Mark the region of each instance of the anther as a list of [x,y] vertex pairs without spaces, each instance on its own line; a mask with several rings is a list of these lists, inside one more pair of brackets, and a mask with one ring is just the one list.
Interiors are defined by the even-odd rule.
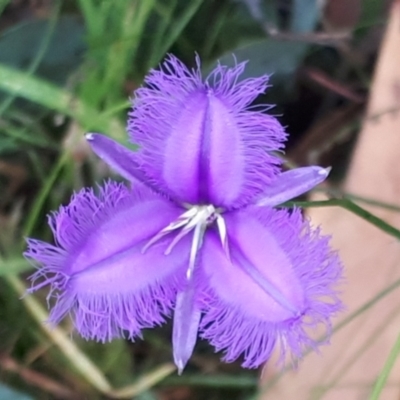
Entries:
[[174,231],[180,230],[168,246],[164,253],[166,255],[170,254],[179,241],[189,233],[194,230],[190,251],[188,269],[186,275],[188,280],[192,279],[198,253],[203,243],[204,237],[207,227],[216,222],[217,227],[222,247],[228,258],[230,258],[229,253],[227,230],[225,222],[218,208],[218,212],[212,204],[205,206],[193,206],[183,213],[173,222],[168,225],[147,242],[142,250],[142,254],[155,243]]

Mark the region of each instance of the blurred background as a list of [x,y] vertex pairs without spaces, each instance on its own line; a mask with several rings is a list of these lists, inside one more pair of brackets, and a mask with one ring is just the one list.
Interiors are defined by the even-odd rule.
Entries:
[[[337,194],[348,169],[369,99],[372,77],[393,2],[388,0],[42,0],[0,0],[0,400],[64,399],[221,400],[280,399],[278,395],[269,397],[259,390],[260,371],[245,371],[237,364],[223,364],[206,343],[199,341],[195,353],[183,375],[179,378],[171,362],[170,325],[144,332],[144,340],[133,343],[121,340],[104,345],[82,341],[73,331],[69,321],[53,331],[41,322],[46,319],[46,291],[21,299],[31,268],[22,257],[26,236],[52,241],[45,215],[68,201],[72,193],[84,186],[91,186],[109,176],[112,172],[91,153],[83,138],[85,131],[101,132],[126,143],[125,126],[130,97],[149,69],[155,68],[168,52],[175,54],[189,66],[194,66],[195,53],[200,55],[205,74],[219,61],[232,66],[235,61],[250,60],[244,77],[271,74],[271,88],[257,102],[277,105],[273,110],[290,134],[286,156],[289,165],[333,165],[333,170],[327,190]],[[395,113],[399,108],[390,107],[381,113]]]

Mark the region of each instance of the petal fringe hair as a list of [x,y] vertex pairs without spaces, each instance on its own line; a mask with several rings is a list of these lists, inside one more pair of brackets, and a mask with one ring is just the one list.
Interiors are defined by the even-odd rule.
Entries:
[[231,362],[243,356],[242,366],[248,368],[256,368],[268,360],[276,346],[280,353],[280,361],[283,362],[288,356],[293,360],[300,357],[307,348],[316,349],[320,343],[310,335],[317,329],[323,327],[327,338],[331,330],[331,318],[344,308],[335,289],[343,278],[342,265],[337,254],[329,248],[329,236],[321,236],[319,229],[313,230],[308,221],[304,221],[300,209],[288,210],[276,210],[264,207],[252,207],[246,210],[249,217],[253,216],[273,233],[277,241],[291,260],[295,272],[304,291],[305,304],[300,316],[277,323],[266,322],[246,315],[240,307],[235,307],[220,299],[217,293],[204,286],[204,315],[201,322],[201,337],[210,341],[217,351],[225,351],[224,361]]
[[[246,204],[257,194],[264,190],[266,185],[272,181],[280,170],[281,159],[272,153],[282,150],[287,136],[282,126],[276,118],[263,112],[270,107],[265,107],[261,110],[251,106],[252,102],[266,90],[269,77],[248,78],[238,82],[246,63],[239,63],[234,68],[218,65],[203,82],[199,59],[197,59],[197,69],[190,70],[178,59],[170,54],[158,70],[152,70],[145,78],[145,86],[138,89],[132,101],[133,108],[129,115],[127,129],[132,142],[140,146],[140,150],[135,156],[141,168],[152,184],[156,185],[163,193],[170,193],[170,187],[159,177],[164,165],[165,153],[166,145],[170,132],[172,132],[190,99],[198,93],[210,91],[222,102],[231,115],[241,136],[243,154],[232,154],[231,157],[243,157],[245,166],[243,182],[244,186],[241,194],[229,208],[238,208]],[[184,143],[186,132],[182,132],[182,142]],[[174,153],[171,157],[177,157]]]
[[93,293],[88,286],[84,291],[77,290],[73,282],[78,278],[69,272],[70,259],[84,246],[86,238],[112,215],[135,202],[154,196],[146,189],[132,191],[121,184],[109,181],[95,193],[92,189],[84,189],[74,195],[69,205],[61,207],[59,211],[48,218],[56,243],[55,245],[32,239],[27,240],[28,248],[24,255],[39,270],[31,276],[32,285],[30,293],[50,284],[50,291],[47,297],[48,303],[52,307],[49,318],[50,324],[58,324],[67,314],[71,315],[77,330],[84,338],[104,342],[120,337],[134,338],[141,335],[141,329],[162,324],[170,313],[175,301],[177,291],[179,286],[177,274],[172,274],[161,282],[156,280],[149,286],[139,291],[124,293]]

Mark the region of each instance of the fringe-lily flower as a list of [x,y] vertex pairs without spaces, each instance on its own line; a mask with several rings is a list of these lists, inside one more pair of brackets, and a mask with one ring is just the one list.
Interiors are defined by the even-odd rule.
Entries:
[[288,353],[299,357],[306,346],[317,346],[309,331],[321,324],[329,329],[332,316],[342,308],[335,289],[342,275],[341,262],[329,246],[329,238],[323,236],[302,217],[300,210],[275,209],[274,207],[309,190],[327,177],[329,170],[314,166],[282,172],[276,152],[282,150],[286,135],[280,123],[263,110],[250,106],[257,96],[265,91],[268,80],[266,76],[238,81],[245,64],[230,68],[219,66],[203,81],[199,69],[189,70],[178,60],[170,55],[159,70],[152,70],[145,80],[146,85],[136,91],[128,123],[128,132],[132,141],[140,146],[136,153],[101,134],[88,134],[87,139],[95,153],[131,183],[132,188],[110,181],[98,190],[84,189],[75,195],[69,204],[49,217],[55,240],[54,245],[29,238],[26,256],[40,267],[33,277],[33,290],[50,284],[49,300],[54,299],[49,321],[56,323],[70,313],[77,330],[83,337],[104,342],[117,337],[137,338],[143,329],[161,324],[173,312],[173,352],[176,365],[182,371],[193,351],[198,334],[224,353],[224,359],[229,362],[241,357],[244,367],[254,368],[265,362],[277,346],[283,356]]

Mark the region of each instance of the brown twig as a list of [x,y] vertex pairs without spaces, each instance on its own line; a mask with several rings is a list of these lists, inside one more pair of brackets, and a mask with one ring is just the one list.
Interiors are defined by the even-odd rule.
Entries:
[[289,41],[302,42],[311,44],[326,45],[330,45],[334,46],[347,40],[351,39],[351,34],[348,32],[321,32],[299,33],[285,32],[277,30],[268,26],[264,26],[264,29],[268,36],[276,40]]
[[366,102],[365,96],[360,95],[350,88],[344,85],[343,83],[336,80],[329,76],[324,72],[315,68],[308,68],[303,71],[307,77],[315,82],[321,86],[355,103],[361,104]]
[[14,359],[6,355],[0,355],[0,368],[6,371],[18,374],[23,380],[29,384],[37,387],[44,391],[50,393],[58,398],[62,399],[73,400],[77,400],[77,394],[72,391],[68,388],[52,379],[44,375],[33,370],[18,364]]

